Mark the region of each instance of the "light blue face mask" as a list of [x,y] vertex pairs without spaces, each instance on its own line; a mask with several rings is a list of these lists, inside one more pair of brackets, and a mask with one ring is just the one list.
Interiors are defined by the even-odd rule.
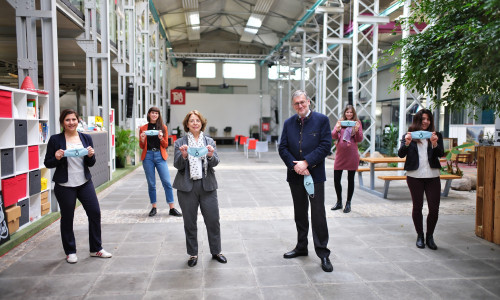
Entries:
[[148,130],[143,132],[145,133],[145,134],[149,136],[157,136],[159,134],[159,130]]
[[189,147],[187,150],[188,154],[195,157],[201,157],[207,154],[208,153],[208,149],[205,147],[197,148],[193,147]]
[[413,131],[415,132],[411,132],[412,139],[430,139],[432,135],[432,132],[426,131]]
[[357,124],[355,123],[357,122],[353,121],[346,120],[344,121],[339,122],[341,123],[341,126],[348,127],[353,127]]
[[64,156],[67,157],[81,157],[87,155],[88,155],[88,150],[85,148],[81,148],[77,149],[69,149],[64,151]]
[[309,196],[314,196],[314,184],[313,179],[311,175],[304,175],[304,185],[307,192]]

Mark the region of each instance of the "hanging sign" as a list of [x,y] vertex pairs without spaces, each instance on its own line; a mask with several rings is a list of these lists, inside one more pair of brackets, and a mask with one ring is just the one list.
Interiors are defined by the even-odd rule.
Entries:
[[170,91],[171,95],[170,96],[171,101],[171,105],[185,105],[186,103],[186,90],[176,89]]

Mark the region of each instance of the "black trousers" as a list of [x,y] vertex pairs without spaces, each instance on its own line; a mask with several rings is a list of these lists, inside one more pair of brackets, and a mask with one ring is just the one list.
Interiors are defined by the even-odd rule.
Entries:
[[329,238],[324,201],[324,183],[318,183],[314,184],[315,193],[313,197],[309,197],[303,184],[298,184],[298,185],[289,183],[294,205],[294,213],[296,226],[298,235],[296,249],[300,251],[306,251],[308,248],[308,242],[309,218],[308,219],[309,201],[311,204],[311,218],[313,239],[316,255],[321,258],[330,256],[330,251],[327,247]]
[[425,192],[429,212],[427,218],[427,234],[433,235],[438,219],[439,209],[440,204],[441,184],[439,177],[431,178],[416,178],[407,176],[407,182],[412,198],[413,205],[412,216],[413,221],[417,234],[423,235],[423,217],[422,213],[423,203],[423,197]]
[[56,183],[55,185],[54,192],[60,208],[61,217],[60,226],[62,243],[66,255],[76,253],[76,243],[73,228],[74,212],[77,198],[79,199],[87,215],[89,224],[89,248],[90,252],[97,252],[102,249],[101,234],[101,214],[98,200],[92,180],[88,180],[85,184],[77,187],[65,187]]
[[[343,171],[344,170],[334,170],[334,183],[337,196],[337,201],[340,202],[342,201],[342,190],[341,179]],[[348,170],[348,184],[347,201],[351,201],[353,195],[354,189],[354,182],[355,172],[357,172],[353,170],[351,171]]]

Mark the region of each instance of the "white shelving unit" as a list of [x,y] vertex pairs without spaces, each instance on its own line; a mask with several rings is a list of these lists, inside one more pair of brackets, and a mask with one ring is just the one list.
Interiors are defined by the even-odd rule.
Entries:
[[[0,185],[0,189],[4,189],[7,184],[3,181],[20,176],[26,176],[25,195],[20,187],[21,195],[7,199],[3,196],[6,191],[1,190],[4,202],[15,202],[11,205],[19,205],[19,201],[29,199],[29,205],[24,206],[21,219],[28,221],[20,226],[20,229],[41,218],[41,192],[48,191],[48,200],[50,204],[51,191],[51,171],[45,167],[43,163],[47,149],[47,144],[49,136],[49,95],[39,94],[35,92],[0,86],[0,91],[6,91],[11,93],[10,101],[5,95],[0,104],[0,151],[2,151],[2,159],[0,163],[2,185]],[[39,170],[42,177],[48,180],[47,188],[30,195],[30,172]],[[16,144],[16,137],[26,135],[26,143]],[[6,189],[12,189],[11,180]],[[25,122],[26,126],[18,125]],[[11,106],[10,114],[8,105]]]

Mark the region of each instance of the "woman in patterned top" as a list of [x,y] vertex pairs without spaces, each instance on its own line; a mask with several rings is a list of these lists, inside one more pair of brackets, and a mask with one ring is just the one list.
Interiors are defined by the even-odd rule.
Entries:
[[227,259],[221,253],[221,243],[218,200],[217,195],[217,183],[214,172],[214,167],[218,165],[219,159],[214,140],[204,134],[207,122],[200,112],[193,110],[187,114],[183,121],[184,130],[188,134],[175,142],[174,167],[178,169],[173,185],[177,190],[178,200],[183,212],[184,226],[186,241],[187,253],[189,257],[187,266],[192,267],[196,265],[198,256],[197,223],[198,206],[200,208],[207,230],[208,240],[212,258],[221,263],[227,263]]

